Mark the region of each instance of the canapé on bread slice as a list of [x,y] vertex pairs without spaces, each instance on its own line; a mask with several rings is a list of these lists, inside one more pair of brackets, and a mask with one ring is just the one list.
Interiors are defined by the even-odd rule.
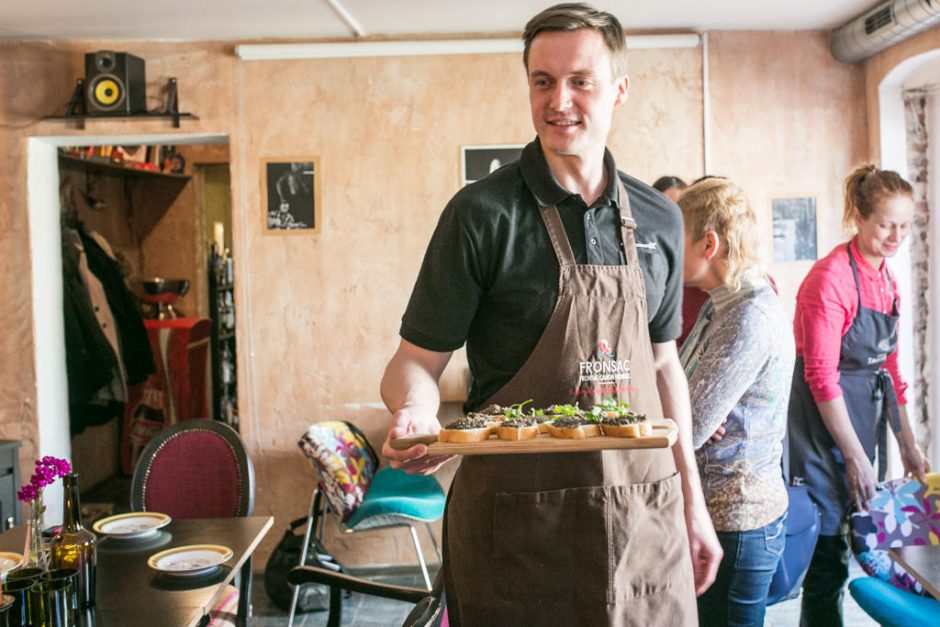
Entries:
[[441,429],[438,435],[438,441],[442,442],[461,443],[479,442],[487,440],[495,429],[498,421],[491,416],[486,416],[479,414],[469,414]]
[[539,433],[539,427],[534,419],[527,417],[525,418],[508,418],[496,426],[496,434],[499,439],[504,440],[516,441],[535,438]]
[[599,418],[601,429],[604,435],[616,437],[628,437],[633,438],[652,434],[652,425],[645,415],[632,411],[628,402],[608,399],[601,402],[591,410],[591,414]]
[[600,435],[600,426],[596,423],[583,416],[562,416],[557,418],[546,426],[551,437],[573,439],[583,439]]
[[634,414],[631,416],[620,416],[606,417],[601,421],[600,426],[604,435],[619,437],[638,437],[652,435],[652,424],[645,415]]

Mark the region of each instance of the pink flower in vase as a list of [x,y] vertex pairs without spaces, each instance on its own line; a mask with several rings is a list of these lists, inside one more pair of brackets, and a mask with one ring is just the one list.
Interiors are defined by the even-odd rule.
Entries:
[[51,484],[58,478],[71,472],[71,464],[66,460],[50,456],[46,456],[35,462],[35,469],[29,483],[22,486],[17,492],[17,499],[24,503],[29,503],[37,500],[41,495],[44,488]]
[[17,492],[17,499],[29,506],[29,517],[27,523],[27,532],[23,563],[28,566],[46,567],[48,562],[41,536],[41,521],[45,506],[42,500],[43,489],[51,484],[58,478],[71,472],[71,466],[68,461],[50,456],[46,456],[36,461],[34,472],[30,479],[29,483],[23,485]]

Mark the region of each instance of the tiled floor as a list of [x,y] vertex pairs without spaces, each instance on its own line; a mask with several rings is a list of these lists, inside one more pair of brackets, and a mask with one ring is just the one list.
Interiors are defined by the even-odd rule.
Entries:
[[[343,626],[356,627],[389,627],[401,625],[411,608],[409,604],[352,593],[344,602]],[[256,574],[254,592],[254,617],[251,623],[252,627],[285,627],[288,614],[273,606],[264,592],[262,576]],[[799,623],[800,602],[798,598],[780,603],[768,609],[764,627],[797,627]],[[846,592],[845,611],[845,627],[873,627],[877,625],[854,601]],[[315,627],[327,624],[327,610],[298,615],[293,625],[301,627]],[[399,572],[381,580],[408,585],[417,585],[421,575],[403,575]],[[865,575],[854,561],[849,575],[853,578]]]
[[[362,627],[388,627],[401,625],[413,607],[412,604],[359,594],[351,594],[344,599],[343,612],[343,625]],[[264,591],[263,576],[259,573],[254,577],[253,600],[253,617],[250,627],[283,627],[287,625],[288,613],[274,606]],[[386,574],[369,573],[377,580],[401,585],[418,586],[423,580],[417,569],[413,572],[395,569],[384,572]],[[298,614],[294,622],[294,627],[315,627],[327,625],[328,610]],[[436,566],[429,565],[431,577],[436,575]]]

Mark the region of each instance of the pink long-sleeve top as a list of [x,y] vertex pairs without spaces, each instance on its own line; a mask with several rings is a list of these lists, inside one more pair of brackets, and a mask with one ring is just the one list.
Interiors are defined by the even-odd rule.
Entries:
[[[842,396],[838,367],[842,338],[852,325],[858,308],[858,296],[846,246],[843,242],[837,246],[826,256],[815,263],[798,290],[794,323],[796,355],[804,360],[804,377],[816,402],[824,402]],[[890,313],[895,298],[899,298],[897,284],[884,262],[877,270],[858,252],[856,240],[851,241],[851,251],[858,269],[862,306],[884,313]],[[899,371],[897,349],[886,358],[884,368],[891,374],[899,404],[904,405],[907,401],[905,393],[907,386]]]

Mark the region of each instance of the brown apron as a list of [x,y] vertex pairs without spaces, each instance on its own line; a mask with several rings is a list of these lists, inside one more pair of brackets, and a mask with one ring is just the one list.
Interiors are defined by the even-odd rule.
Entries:
[[[680,482],[670,449],[576,453],[469,456],[463,457],[451,489],[445,520],[445,585],[450,622],[456,625],[697,625],[696,602]],[[620,185],[622,235],[626,266],[577,265],[556,207],[540,207],[560,266],[559,296],[548,325],[529,358],[511,380],[485,403],[507,405],[533,399],[533,407],[546,407],[555,403],[577,403],[584,409],[605,398],[627,399],[634,410],[655,418],[662,418],[648,328],[644,280],[637,258],[633,221],[626,192]]]

